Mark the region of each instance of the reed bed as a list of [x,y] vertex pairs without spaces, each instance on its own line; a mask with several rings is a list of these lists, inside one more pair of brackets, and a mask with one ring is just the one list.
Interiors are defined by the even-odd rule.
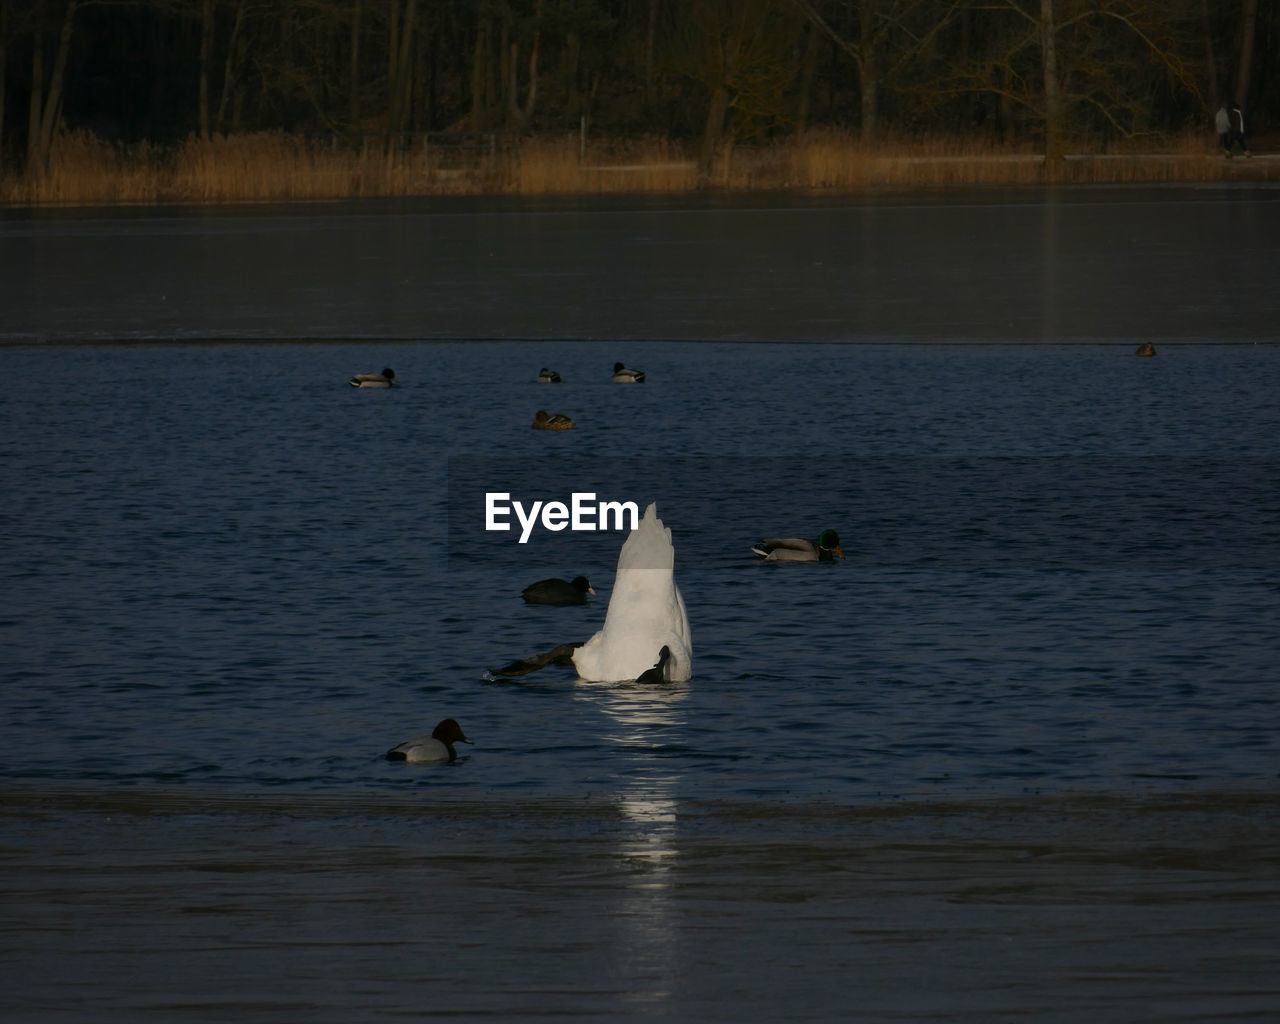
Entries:
[[531,139],[519,148],[518,172],[510,190],[518,194],[653,192],[684,192],[698,188],[697,166],[681,146],[664,139],[614,140],[584,146],[577,136],[568,136],[558,139]]
[[414,146],[389,152],[380,144],[352,146],[269,133],[189,139],[175,147],[113,145],[82,131],[61,134],[42,173],[0,173],[0,202],[10,205],[327,200],[344,198],[462,194],[508,194],[529,195],[691,191],[702,187],[735,190],[795,190],[1061,183],[1126,184],[1228,180],[1280,180],[1280,158],[1224,160],[1210,141],[1196,135],[1164,144],[1159,151],[1078,153],[1050,162],[1028,147],[993,147],[955,139],[888,139],[869,149],[849,135],[831,132],[805,134],[770,146],[724,146],[710,167],[700,173],[691,151],[667,139],[592,141],[587,145],[576,135],[527,138],[505,148],[450,149],[419,140]]

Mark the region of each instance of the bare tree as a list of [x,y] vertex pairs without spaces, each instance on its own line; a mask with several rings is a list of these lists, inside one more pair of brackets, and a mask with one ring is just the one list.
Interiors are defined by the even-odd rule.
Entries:
[[[27,155],[27,170],[38,172],[46,167],[61,112],[65,76],[79,0],[65,0],[56,38],[56,47],[51,68],[47,76],[45,71],[46,35],[43,23],[37,22],[34,29]],[[47,11],[54,6],[41,4],[41,10]],[[56,18],[56,8],[49,13]]]
[[539,63],[542,35],[543,0],[536,0],[532,21],[532,36],[528,66],[528,83],[525,99],[522,103],[519,98],[518,70],[519,64],[519,43],[518,38],[510,42],[510,53],[508,63],[507,102],[508,122],[515,130],[523,130],[532,118],[537,99]]
[[864,143],[872,143],[878,132],[882,89],[886,80],[892,82],[905,74],[906,69],[929,56],[939,35],[951,24],[964,4],[958,0],[942,3],[919,0],[792,0],[795,6],[852,61],[857,71],[860,114],[860,134]]
[[227,120],[228,106],[237,90],[237,70],[243,56],[243,31],[247,0],[238,0],[232,28],[226,48],[221,91],[215,120],[216,130],[222,133],[228,129]]
[[387,104],[387,132],[389,136],[403,131],[408,114],[413,57],[415,52],[413,42],[416,26],[417,0],[391,0],[388,43]]
[[1198,43],[1202,12],[1186,0],[977,0],[969,9],[984,19],[986,50],[954,64],[941,78],[956,93],[982,93],[1000,97],[1036,125],[1043,135],[1046,157],[1061,157],[1065,138],[1093,130],[1129,137],[1146,130],[1151,120],[1151,97],[1155,87],[1181,93],[1200,105],[1199,69],[1189,55]]
[[5,131],[6,77],[8,48],[15,37],[16,20],[8,5],[0,5],[0,158],[4,153]]
[[210,68],[214,38],[215,14],[215,0],[202,0],[201,36],[199,64],[199,94],[198,99],[199,131],[201,136],[206,138],[210,135],[209,88]]
[[684,29],[673,64],[680,73],[701,83],[707,90],[707,108],[699,151],[699,177],[705,182],[710,178],[715,156],[726,133],[729,113],[733,111],[739,132],[749,134],[789,119],[785,93],[796,77],[796,68],[791,56],[798,25],[785,0],[697,0],[685,11]]
[[1235,101],[1238,106],[1244,107],[1248,99],[1252,73],[1252,66],[1257,17],[1257,0],[1243,0],[1241,8],[1239,58],[1235,91]]

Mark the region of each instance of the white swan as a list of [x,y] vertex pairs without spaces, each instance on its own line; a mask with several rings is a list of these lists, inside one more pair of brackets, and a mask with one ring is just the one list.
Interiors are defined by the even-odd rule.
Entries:
[[[685,604],[674,579],[674,552],[670,532],[656,516],[656,505],[651,503],[620,551],[617,570],[603,629],[573,652],[572,660],[581,678],[588,681],[633,681],[661,662],[667,681],[686,681],[693,675],[691,635]],[[664,664],[659,657],[663,647],[670,649]]]

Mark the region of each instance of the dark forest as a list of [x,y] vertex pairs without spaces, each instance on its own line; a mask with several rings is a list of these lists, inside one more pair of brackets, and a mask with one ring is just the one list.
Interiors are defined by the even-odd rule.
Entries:
[[1267,131],[1280,113],[1280,21],[1275,0],[587,0],[6,0],[0,7],[0,152],[10,169],[40,165],[60,131],[83,131],[110,142],[167,145],[192,137],[272,130],[305,137],[366,138],[429,132],[502,131],[525,135],[583,130],[619,138],[668,137],[709,155],[724,139],[749,146],[824,127],[850,132],[864,142],[940,134],[1002,143],[1033,140],[1049,157],[1071,145],[1097,148],[1210,130],[1219,103],[1239,103],[1254,135]]

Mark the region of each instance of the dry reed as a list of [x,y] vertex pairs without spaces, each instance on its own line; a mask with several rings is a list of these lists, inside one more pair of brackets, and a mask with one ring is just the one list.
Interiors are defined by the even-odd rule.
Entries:
[[0,202],[12,205],[264,201],[454,194],[570,194],[636,192],[685,192],[704,187],[738,190],[794,190],[1025,184],[1048,182],[1125,184],[1280,178],[1280,162],[1272,158],[1226,161],[1203,136],[1189,136],[1162,147],[1161,153],[1111,152],[1073,155],[1051,162],[1027,148],[1003,148],[950,139],[886,140],[869,149],[847,133],[815,132],[764,147],[724,146],[707,174],[699,176],[695,162],[682,146],[664,139],[583,143],[579,136],[535,137],[511,147],[451,150],[421,141],[412,149],[387,153],[380,144],[354,148],[272,133],[190,139],[169,151],[150,145],[114,146],[81,131],[61,134],[42,173],[0,175]]

